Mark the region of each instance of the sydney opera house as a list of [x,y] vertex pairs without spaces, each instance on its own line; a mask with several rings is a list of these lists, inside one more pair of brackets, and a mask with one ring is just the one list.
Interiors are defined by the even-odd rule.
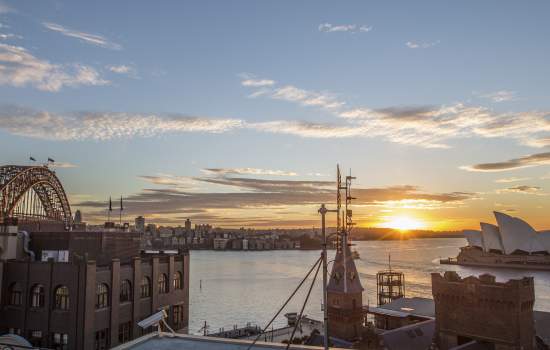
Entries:
[[465,230],[464,234],[469,246],[462,248],[457,258],[443,259],[440,263],[480,266],[498,266],[519,268],[540,269],[550,270],[550,230],[538,232],[523,220],[500,212],[494,212],[497,224],[480,223],[481,230]]

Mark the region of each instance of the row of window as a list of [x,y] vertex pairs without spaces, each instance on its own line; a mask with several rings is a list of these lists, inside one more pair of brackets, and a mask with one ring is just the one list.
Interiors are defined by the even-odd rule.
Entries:
[[[104,308],[109,306],[109,287],[105,284],[101,283],[97,285],[96,296],[97,296],[96,303],[96,309]],[[121,282],[120,295],[120,303],[132,301],[132,288],[130,280],[125,280]],[[149,277],[143,277],[140,286],[140,298],[146,298],[151,296],[151,282]],[[168,293],[168,286],[169,280],[166,274],[160,274],[157,283],[157,289],[159,294],[163,294]],[[183,289],[183,277],[182,273],[178,271],[173,275],[173,285],[174,289]]]
[[[94,350],[105,350],[110,348],[110,330],[107,328],[96,331],[95,333]],[[119,324],[118,331],[118,341],[120,345],[133,339],[133,326],[131,321]],[[51,348],[58,350],[64,350],[68,349],[68,334],[60,333],[51,333]],[[179,327],[183,326],[184,318],[184,305],[172,305],[172,311],[173,323],[175,327]],[[47,346],[42,330],[31,330],[29,333],[29,340],[33,346],[38,347]],[[17,328],[10,328],[8,333],[22,335],[21,329]],[[142,331],[142,335],[151,331],[151,329]]]
[[[54,293],[54,303],[53,308],[59,310],[69,310],[69,290],[67,286],[62,285],[55,288]],[[36,284],[31,288],[30,299],[30,305],[34,308],[40,308],[44,307],[45,301],[45,287],[41,284]],[[23,304],[23,289],[20,283],[16,282],[11,284],[8,290],[8,301],[10,305],[19,306]],[[103,308],[109,306],[109,288],[107,284],[99,283],[96,289],[96,308]],[[132,301],[132,286],[130,280],[123,280],[120,287],[120,297],[119,299],[121,303]],[[147,277],[143,277],[140,286],[140,294],[141,298],[146,298],[151,296],[151,280]],[[168,292],[168,285],[169,281],[166,274],[160,274],[158,281],[158,293],[163,294]],[[173,285],[174,289],[183,289],[183,277],[182,273],[178,271],[173,275]]]
[[[68,310],[69,306],[69,289],[65,286],[62,285],[55,288],[54,293],[54,302],[53,309]],[[44,307],[45,291],[44,285],[38,284],[32,287],[30,297],[30,306],[36,308]],[[9,304],[17,306],[22,305],[23,297],[23,290],[20,283],[12,283],[8,289]]]

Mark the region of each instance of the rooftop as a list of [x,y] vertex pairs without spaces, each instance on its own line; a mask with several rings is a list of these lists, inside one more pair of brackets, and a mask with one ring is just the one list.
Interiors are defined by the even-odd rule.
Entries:
[[[159,350],[237,350],[246,350],[253,341],[247,340],[220,338],[168,333],[163,332],[159,333],[155,332],[141,337],[127,343],[117,346],[111,350],[124,350],[128,349],[137,350],[148,350],[152,349]],[[257,342],[252,349],[273,350],[282,350],[286,348],[286,344],[278,343]],[[299,345],[293,345],[289,348],[295,350],[319,349],[318,347]],[[340,348],[330,348],[334,350],[345,350]]]
[[378,313],[396,317],[417,316],[435,318],[435,305],[433,299],[417,297],[407,298],[403,297],[395,300],[387,304],[382,305],[378,307],[369,307],[369,311],[373,313]]

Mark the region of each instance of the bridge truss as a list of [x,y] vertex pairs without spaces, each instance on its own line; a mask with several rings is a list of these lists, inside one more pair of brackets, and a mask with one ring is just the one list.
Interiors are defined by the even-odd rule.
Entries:
[[61,183],[53,171],[45,166],[23,166],[7,165],[5,166],[0,166],[0,222],[4,221],[9,218],[18,218],[19,221],[39,221],[62,222],[66,225],[72,224],[71,209],[66,194]]

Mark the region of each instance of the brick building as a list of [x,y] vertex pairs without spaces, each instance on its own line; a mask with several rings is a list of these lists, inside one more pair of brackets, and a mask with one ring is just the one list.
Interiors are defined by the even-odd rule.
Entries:
[[[58,349],[107,349],[145,334],[135,323],[161,309],[165,309],[169,316],[167,322],[176,330],[185,331],[188,325],[189,301],[189,252],[179,251],[169,254],[158,252],[147,254],[139,252],[139,234],[130,232],[36,232],[30,234],[30,242],[27,254],[21,253],[0,262],[1,291],[0,298],[0,333],[14,333],[23,336],[36,346]],[[6,235],[22,236],[12,229],[4,230]]]
[[455,271],[448,271],[442,276],[438,273],[432,273],[432,291],[435,303],[436,323],[435,339],[440,349],[445,350],[467,343],[473,340],[486,345],[489,349],[518,349],[529,350],[534,348],[535,334],[535,325],[533,307],[535,299],[533,277],[528,277],[496,283],[494,275],[482,275],[478,278],[472,276],[461,279]]

